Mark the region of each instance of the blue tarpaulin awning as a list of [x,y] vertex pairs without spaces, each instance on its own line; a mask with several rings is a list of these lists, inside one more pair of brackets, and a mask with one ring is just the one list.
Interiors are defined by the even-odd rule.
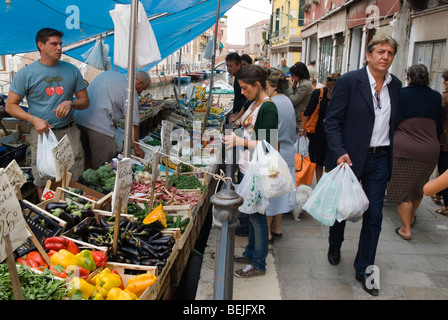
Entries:
[[[38,30],[45,27],[55,28],[64,32],[63,45],[74,44],[105,34],[104,42],[109,45],[109,55],[113,61],[113,44],[114,40],[113,31],[114,26],[109,11],[114,9],[116,4],[130,4],[130,0],[103,0],[97,1],[81,0],[12,0],[10,5],[6,5],[4,1],[0,2],[0,54],[15,54],[36,51],[35,36]],[[151,24],[158,44],[162,60],[204,32],[215,24],[216,18],[217,0],[165,0],[161,1],[147,0],[141,0]],[[95,41],[88,42],[64,53],[81,61],[85,61],[81,56],[94,45]],[[220,9],[220,17],[236,4],[240,0],[221,0]],[[149,69],[157,63],[144,68]]]

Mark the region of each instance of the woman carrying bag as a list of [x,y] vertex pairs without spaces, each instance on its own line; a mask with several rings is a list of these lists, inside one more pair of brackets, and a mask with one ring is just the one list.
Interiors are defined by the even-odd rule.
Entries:
[[[238,80],[243,94],[250,100],[254,100],[241,118],[243,137],[239,137],[234,133],[227,135],[223,138],[226,148],[237,147],[238,156],[237,157],[240,173],[245,174],[249,167],[251,155],[250,149],[254,149],[259,141],[264,139],[271,144],[271,130],[277,130],[278,126],[278,115],[276,105],[270,100],[266,90],[266,85],[267,73],[264,67],[257,65],[249,65],[241,70]],[[243,254],[235,257],[235,262],[240,262],[248,264],[243,268],[235,271],[235,275],[239,277],[248,277],[264,275],[266,271],[266,259],[268,252],[269,233],[267,220],[265,213],[255,213],[249,214],[249,226],[248,243]]]

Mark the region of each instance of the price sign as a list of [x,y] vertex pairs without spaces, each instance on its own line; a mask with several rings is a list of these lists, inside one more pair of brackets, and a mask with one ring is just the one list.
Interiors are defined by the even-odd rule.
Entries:
[[74,165],[74,157],[72,147],[67,135],[63,135],[65,136],[58,142],[57,146],[52,149],[52,151],[55,161],[55,176],[56,182],[61,181],[66,174],[69,169]]
[[170,156],[171,150],[172,148],[171,135],[174,125],[172,122],[166,120],[162,120],[161,135],[162,149],[162,153],[163,153],[168,156]]
[[[113,193],[112,198],[112,213],[122,212],[126,210],[128,199],[133,182],[131,159],[129,158],[124,158],[118,162],[117,166],[115,184]],[[121,206],[118,205],[121,204]]]
[[20,189],[26,182],[26,179],[24,175],[22,170],[15,160],[14,160],[10,162],[10,163],[6,168],[6,173],[9,179],[9,181],[14,190]]
[[3,261],[7,257],[4,238],[8,234],[11,240],[12,252],[26,241],[29,235],[29,234],[26,228],[26,223],[23,216],[20,204],[16,196],[14,188],[10,184],[8,176],[5,169],[0,169],[0,261]]

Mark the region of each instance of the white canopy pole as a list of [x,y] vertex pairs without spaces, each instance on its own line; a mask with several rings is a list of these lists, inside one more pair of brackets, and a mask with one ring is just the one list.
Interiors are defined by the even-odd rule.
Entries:
[[134,106],[135,82],[135,37],[137,26],[138,4],[138,0],[132,0],[130,10],[131,10],[129,40],[128,65],[127,89],[126,104],[127,104],[126,111],[125,119],[124,144],[123,149],[124,157],[130,158],[130,153],[132,142],[133,112],[133,108],[137,107],[139,106]]
[[205,116],[204,118],[203,129],[206,127],[208,119],[210,115],[210,111],[212,103],[213,95],[212,93],[213,87],[214,68],[215,64],[216,50],[217,36],[219,19],[220,7],[220,0],[218,0],[217,5],[216,21],[215,25],[214,36],[214,44],[211,71],[209,89],[209,94]]

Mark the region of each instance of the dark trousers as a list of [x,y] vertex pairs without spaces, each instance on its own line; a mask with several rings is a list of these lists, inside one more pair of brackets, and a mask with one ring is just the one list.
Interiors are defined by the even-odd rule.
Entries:
[[[439,175],[443,174],[448,168],[448,152],[444,151],[440,151],[438,162],[438,167]],[[444,204],[444,206],[448,206],[448,188],[446,188],[438,193],[438,195],[442,196]]]
[[[375,154],[368,154],[365,166],[360,178],[361,183],[369,201],[369,206],[362,219],[362,227],[359,238],[358,251],[354,262],[354,266],[357,274],[365,274],[366,268],[374,263],[378,242],[380,234],[383,215],[382,211],[389,173],[389,155],[387,151],[382,151]],[[344,238],[344,233],[346,221],[337,222],[329,229],[329,244],[331,248],[340,249]]]

